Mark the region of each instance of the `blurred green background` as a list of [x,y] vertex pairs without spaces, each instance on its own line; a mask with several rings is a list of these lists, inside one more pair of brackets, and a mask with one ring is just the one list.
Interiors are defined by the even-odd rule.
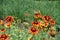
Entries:
[[37,1],[60,1],[60,0],[34,0]]
[[60,24],[59,20],[60,22],[60,1],[41,1],[27,0],[0,0],[0,19],[3,19],[5,16],[10,15],[17,17],[21,19],[22,19],[26,16],[24,16],[26,12],[28,12],[30,16],[29,18],[32,20],[33,20],[33,17],[32,17],[34,13],[34,10],[38,10],[39,11],[40,10],[43,15],[48,15],[52,16],[52,18],[57,22],[55,23]]

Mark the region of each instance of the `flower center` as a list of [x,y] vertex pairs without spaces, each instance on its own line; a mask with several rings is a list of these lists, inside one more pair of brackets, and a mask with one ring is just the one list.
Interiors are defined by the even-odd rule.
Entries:
[[0,36],[2,37],[1,38],[7,39],[6,38],[8,37],[4,34]]
[[41,15],[37,13],[36,15],[35,13],[36,16]]
[[35,22],[33,23],[37,25],[38,23],[39,22]]
[[51,18],[49,16],[45,16],[45,18],[48,22]]
[[2,31],[6,30],[4,29],[4,28],[0,30]]
[[35,28],[31,28],[32,33],[33,32],[36,32],[36,29]]

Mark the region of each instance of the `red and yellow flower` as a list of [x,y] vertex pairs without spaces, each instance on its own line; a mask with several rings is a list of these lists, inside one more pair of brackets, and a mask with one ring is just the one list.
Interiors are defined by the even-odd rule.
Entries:
[[55,37],[56,33],[56,31],[52,30],[48,32],[48,35],[52,37]]
[[41,28],[46,25],[44,23],[43,21],[40,21],[40,26],[39,24],[40,28]]
[[8,28],[12,27],[11,26],[11,23],[9,22],[4,25]]
[[32,40],[32,38],[28,38],[28,40]]
[[7,30],[4,28],[3,27],[0,31],[1,32],[5,32]]
[[52,25],[56,24],[55,23],[55,22],[52,18],[50,21],[51,26]]
[[35,13],[34,16],[34,18],[42,18],[42,15],[39,13]]
[[32,24],[32,26],[37,27],[39,27],[40,23],[39,21],[33,21]]
[[45,22],[45,27],[46,27],[50,24],[48,22]]
[[45,21],[43,22],[49,22],[51,18],[50,16],[44,16],[41,18]]
[[10,40],[9,35],[7,34],[0,34],[0,40]]
[[29,33],[33,35],[34,35],[38,33],[38,30],[36,28],[32,27],[33,28],[29,28]]
[[8,16],[3,20],[7,23],[8,22],[14,22],[14,17],[12,16]]

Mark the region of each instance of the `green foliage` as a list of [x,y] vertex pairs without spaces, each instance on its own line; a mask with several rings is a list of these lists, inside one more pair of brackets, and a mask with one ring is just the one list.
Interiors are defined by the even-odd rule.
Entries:
[[25,17],[25,13],[28,12],[29,13],[29,17],[32,21],[33,19],[33,17],[32,17],[34,13],[34,10],[38,10],[39,11],[40,10],[43,15],[49,15],[53,17],[54,20],[55,18],[56,23],[59,24],[60,24],[59,22],[60,18],[58,17],[60,17],[59,13],[60,15],[59,9],[60,11],[60,2],[58,1],[39,1],[27,0],[29,1],[25,0],[0,0],[0,19],[2,19],[6,16],[11,15],[15,17],[16,18],[17,17],[23,20]]
[[37,1],[60,1],[60,0],[34,0]]

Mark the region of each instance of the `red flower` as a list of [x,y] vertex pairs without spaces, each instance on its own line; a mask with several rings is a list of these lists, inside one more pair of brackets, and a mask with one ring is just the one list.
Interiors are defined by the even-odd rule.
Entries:
[[49,24],[48,22],[45,22],[45,23],[46,28]]
[[55,37],[56,33],[56,31],[52,30],[48,32],[48,35],[52,37]]
[[10,40],[8,35],[6,34],[0,34],[0,40]]
[[5,32],[5,29],[3,27],[0,31],[3,32]]
[[3,20],[7,23],[8,22],[13,22],[14,21],[14,17],[12,16],[8,16]]
[[40,24],[40,22],[38,21],[33,21],[32,24],[32,26],[35,26],[33,27],[37,26],[37,28]]
[[42,18],[42,15],[39,13],[35,13],[34,16],[34,18]]
[[49,22],[51,18],[50,16],[44,16],[41,18],[45,21],[43,22]]
[[55,22],[52,18],[50,21],[51,26],[52,25],[56,24],[55,23]]
[[29,29],[29,33],[33,35],[37,34],[38,32],[39,31],[35,28],[33,27]]

